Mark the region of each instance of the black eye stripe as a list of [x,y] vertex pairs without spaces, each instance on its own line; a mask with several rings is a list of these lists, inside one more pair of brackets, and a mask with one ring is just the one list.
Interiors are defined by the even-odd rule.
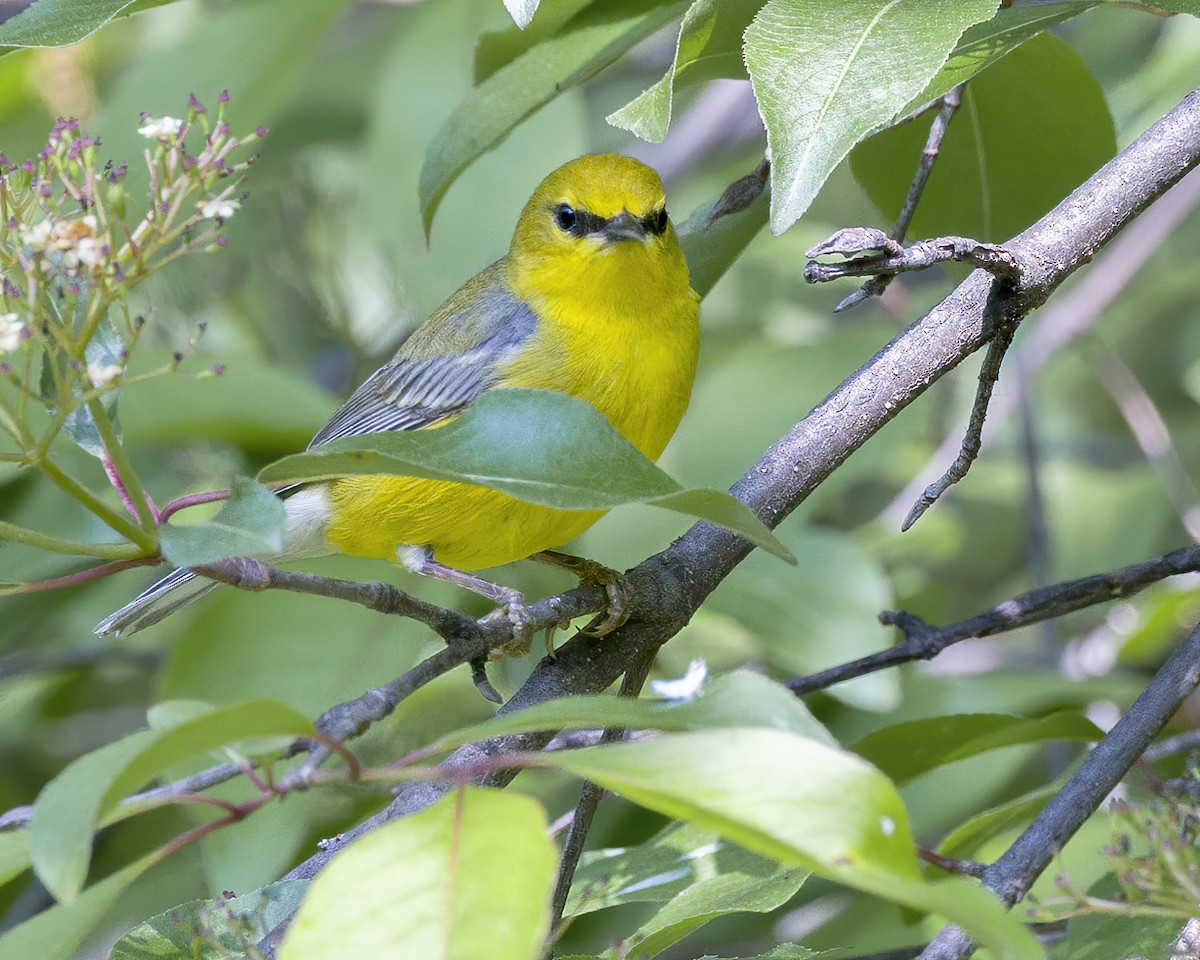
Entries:
[[[605,218],[583,209],[575,208],[564,202],[550,208],[551,215],[559,229],[576,237],[582,237],[603,232],[610,222],[611,218]],[[661,235],[666,229],[669,222],[665,207],[642,218],[642,225],[648,235]]]

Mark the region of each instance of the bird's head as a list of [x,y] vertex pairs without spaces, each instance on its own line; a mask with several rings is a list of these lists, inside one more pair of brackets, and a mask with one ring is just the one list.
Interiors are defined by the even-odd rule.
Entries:
[[527,203],[518,222],[510,251],[510,263],[520,275],[535,273],[547,283],[564,282],[587,275],[597,281],[621,274],[627,283],[637,284],[641,276],[651,282],[661,272],[682,272],[686,284],[686,267],[666,209],[663,187],[656,171],[633,159],[613,154],[583,156],[558,168],[543,180]]

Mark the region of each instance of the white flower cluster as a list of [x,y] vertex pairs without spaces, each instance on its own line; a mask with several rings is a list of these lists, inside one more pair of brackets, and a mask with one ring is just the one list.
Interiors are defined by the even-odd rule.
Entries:
[[176,136],[180,133],[184,122],[180,119],[168,116],[164,116],[154,119],[147,119],[146,123],[137,130],[140,135],[155,140],[160,140]]
[[88,215],[81,218],[56,222],[49,217],[22,232],[22,241],[33,250],[48,252],[61,252],[63,260],[63,265],[69,274],[76,275],[84,268],[91,270],[104,263],[106,250],[103,238],[97,237],[98,222],[94,216]]
[[123,372],[120,364],[108,364],[93,362],[87,365],[88,376],[94,386],[99,387],[106,385],[119,376]]
[[240,204],[237,200],[230,198],[215,198],[198,205],[200,216],[207,219],[213,219],[228,220],[240,208]]
[[24,338],[25,325],[20,322],[16,313],[0,314],[0,355],[12,352],[19,348]]

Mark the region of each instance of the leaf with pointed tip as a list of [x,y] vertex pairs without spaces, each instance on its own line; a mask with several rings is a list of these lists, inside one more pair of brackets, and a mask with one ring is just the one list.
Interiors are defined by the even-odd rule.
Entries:
[[212,710],[162,731],[140,731],[76,759],[41,790],[28,828],[31,860],[39,879],[60,902],[69,903],[79,896],[90,865],[92,834],[106,815],[116,807],[122,797],[181,760],[246,738],[285,737],[290,740],[313,732],[310,720],[279,701],[257,700]]
[[709,489],[685,489],[629,443],[599,412],[582,400],[549,390],[499,389],[484,392],[464,414],[440,429],[369,433],[332,441],[306,452],[281,459],[259,473],[261,483],[287,483],[365,474],[389,474],[463,482],[498,490],[527,501],[566,510],[605,510],[631,503],[646,503],[722,525],[784,560],[792,560],[792,555],[745,505],[727,493]]
[[665,137],[671,118],[674,92],[679,86],[722,77],[745,77],[745,67],[741,51],[743,33],[764,0],[695,0],[682,19],[673,62],[661,79],[628,104],[608,116],[607,122],[650,142],[661,142]]
[[831,172],[863,136],[890,119],[938,73],[965,29],[995,16],[996,3],[986,0],[843,0],[833,16],[827,5],[801,0],[769,0],[745,33],[745,59],[767,132],[772,161],[772,231],[778,235],[792,225],[806,210]]
[[158,861],[158,856],[151,854],[110,875],[87,889],[70,904],[55,904],[0,936],[0,960],[69,960],[77,955],[76,950],[117,902],[124,891],[140,876]]
[[1003,714],[959,714],[926,718],[900,723],[868,734],[850,748],[879,767],[898,784],[903,785],[936,768],[990,751],[1010,746],[1057,741],[1097,741],[1103,738],[1103,732],[1083,714],[1074,710],[1062,710],[1043,717],[1029,718]]
[[538,763],[566,769],[656,811],[710,828],[749,850],[787,864],[806,867],[834,881],[958,923],[998,957],[1034,960],[1042,955],[1036,940],[990,893],[966,881],[924,881],[915,861],[914,843],[902,801],[889,779],[859,757],[794,733],[768,729],[728,728],[666,735],[654,739],[553,753],[538,757]]

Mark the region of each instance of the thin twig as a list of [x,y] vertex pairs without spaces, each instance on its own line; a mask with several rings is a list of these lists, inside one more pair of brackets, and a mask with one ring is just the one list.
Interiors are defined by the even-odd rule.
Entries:
[[[392,585],[376,581],[358,582],[320,576],[268,566],[260,561],[243,557],[219,562],[195,571],[212,579],[246,590],[279,589],[352,602],[386,615],[402,616],[423,623],[448,642],[471,645],[481,657],[512,639],[512,627],[507,619],[487,615],[478,619],[421,600]],[[546,598],[530,606],[530,621],[535,631],[563,621],[597,613],[605,609],[607,599],[603,588],[579,587],[556,597]]]
[[[955,87],[931,105],[939,107],[931,123],[929,134],[902,209],[889,237],[901,243],[907,233],[919,202],[925,190],[950,122],[961,103],[966,83]],[[847,296],[834,308],[834,312],[842,312],[871,297],[881,295],[891,282],[893,276],[873,276],[856,291]]]
[[973,861],[945,857],[930,849],[918,847],[916,851],[919,858],[948,872],[977,878],[981,878],[986,868],[985,864]]
[[0,593],[14,595],[55,590],[79,585],[109,576],[128,569],[160,563],[162,558],[157,555],[112,561],[69,574],[38,581],[26,582],[5,587]]
[[[230,763],[213,767],[173,782],[128,796],[120,802],[120,806],[130,806],[155,805],[159,803],[171,803],[178,797],[197,793],[235,778],[242,772],[238,766]],[[22,828],[28,825],[34,809],[32,804],[13,808],[0,815],[0,832]]]
[[[983,882],[1009,907],[1020,901],[1057,853],[1095,811],[1147,748],[1150,742],[1200,680],[1200,625],[1176,649],[1120,720],[1090,754],[1058,793],[1052,798],[1021,836],[984,872]],[[920,955],[920,960],[967,960],[977,946],[963,930],[952,924],[945,926]]]
[[1003,358],[1012,342],[1016,327],[1015,323],[1000,323],[990,343],[979,372],[977,389],[967,429],[957,458],[940,478],[929,485],[913,505],[901,526],[901,531],[905,532],[953,485],[964,478],[978,455],[982,444],[982,432],[994,386],[998,380]]
[[1129,596],[1151,584],[1178,574],[1200,571],[1200,545],[1174,551],[1156,559],[1032,591],[1001,603],[989,610],[963,621],[941,627],[930,626],[919,617],[903,611],[885,611],[878,616],[882,624],[899,626],[905,635],[904,641],[889,649],[806,676],[789,680],[786,685],[797,695],[804,695],[862,675],[916,660],[931,659],[948,646],[966,639],[990,636],[1108,601]]
[[1149,747],[1143,754],[1142,759],[1148,762],[1152,762],[1192,750],[1200,746],[1200,728],[1188,730],[1158,742]]
[[[591,781],[584,781],[563,847],[555,889],[552,900],[551,933],[549,940],[549,955],[553,954],[553,944],[561,932],[563,914],[571,886],[597,808],[605,790]],[[620,696],[636,698],[644,686],[653,658],[644,657],[631,665],[622,681]],[[603,733],[599,742],[608,743],[621,739],[624,734],[623,728],[608,728]]]
[[[1185,177],[1124,231],[1094,262],[1077,283],[1041,311],[1037,324],[1027,332],[1018,348],[1029,379],[1072,341],[1090,332],[1098,318],[1158,252],[1175,230],[1200,203],[1200,170]],[[929,459],[929,466],[916,473],[916,478],[897,495],[880,516],[888,523],[899,523],[923,488],[919,478],[953,457],[960,443],[956,436],[949,436]],[[993,423],[1004,420],[1016,410],[1018,396],[1003,392],[994,399],[988,412]],[[990,432],[984,443],[985,448],[994,434]]]

